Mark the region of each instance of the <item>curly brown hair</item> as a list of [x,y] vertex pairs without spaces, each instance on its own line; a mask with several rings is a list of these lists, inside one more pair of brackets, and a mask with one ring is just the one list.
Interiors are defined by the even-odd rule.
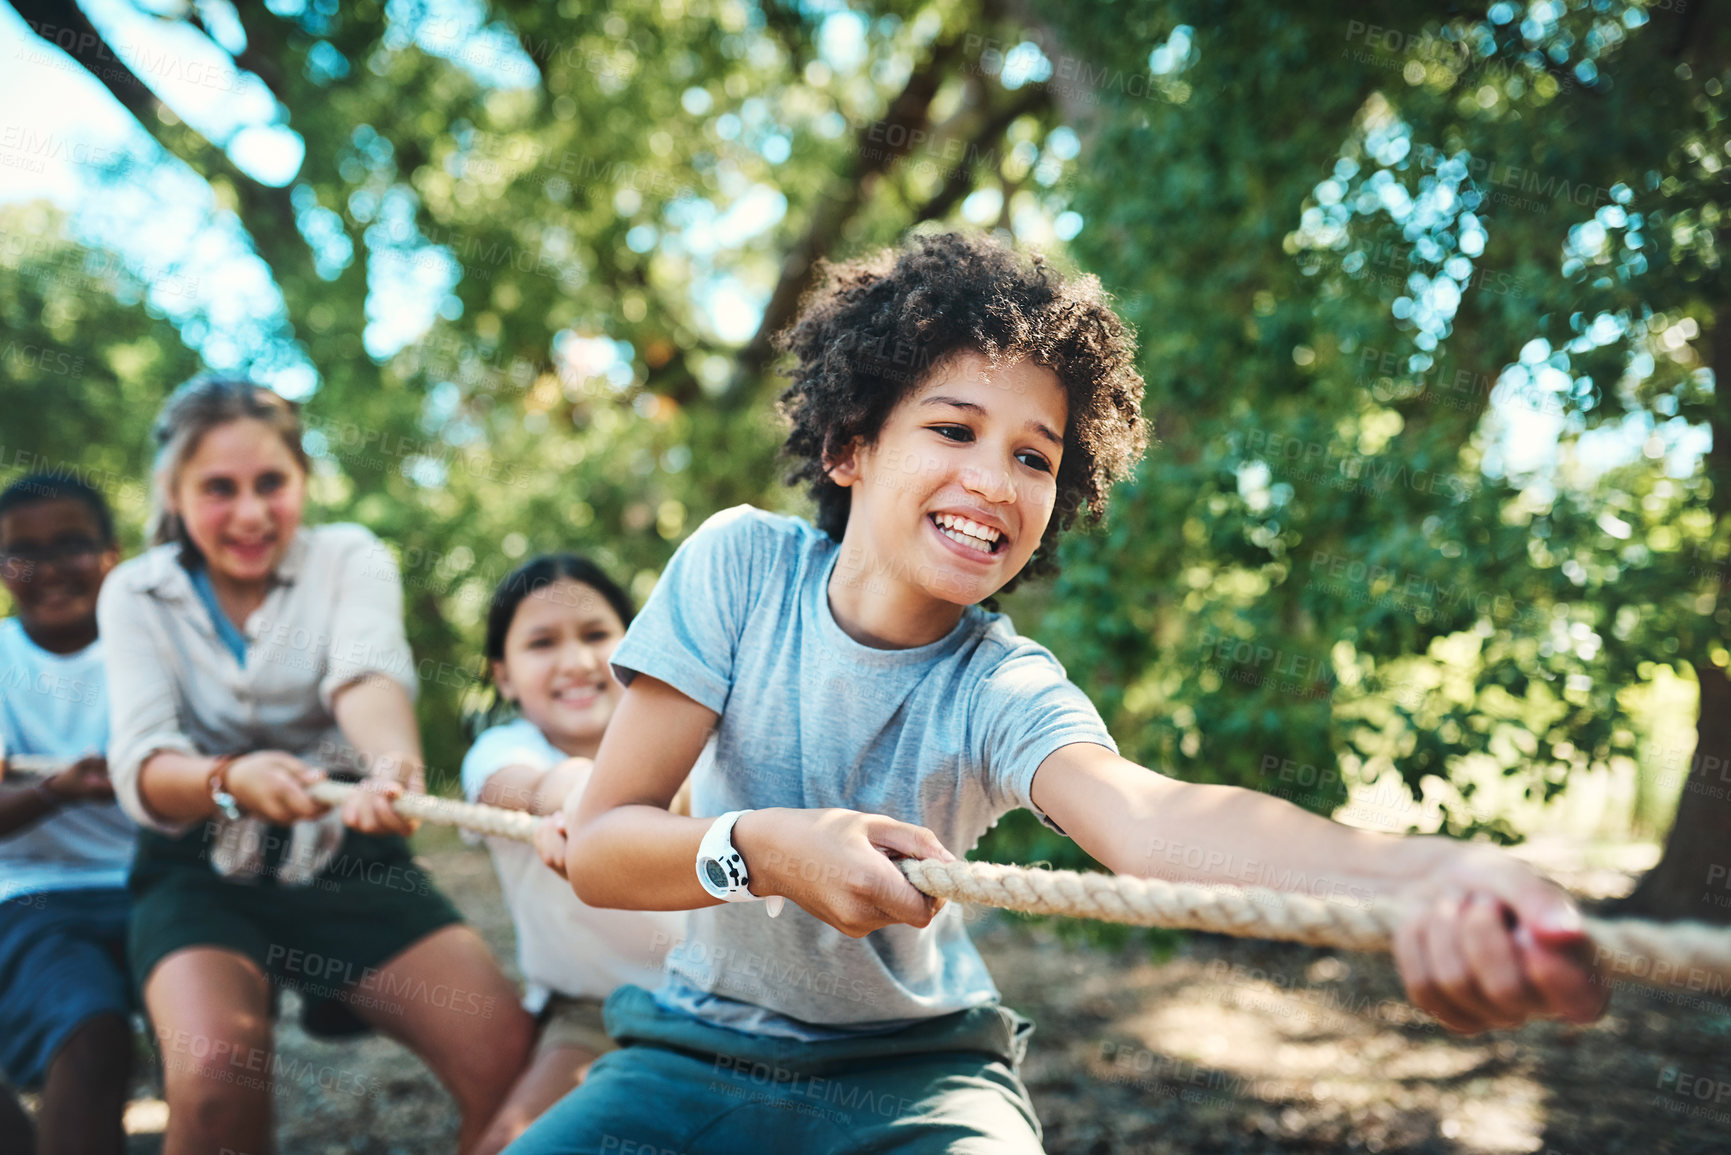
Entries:
[[1135,467],[1149,438],[1140,409],[1145,385],[1134,365],[1134,335],[1112,309],[1096,276],[1061,277],[1038,253],[1024,258],[987,235],[947,233],[912,237],[899,247],[846,263],[822,263],[816,287],[793,324],[776,337],[777,348],[793,354],[792,383],[780,397],[780,411],[793,425],[781,452],[795,461],[787,483],[807,485],[817,505],[817,525],[838,542],[845,532],[851,493],[828,478],[829,464],[852,442],[874,443],[892,409],[952,356],[971,349],[998,366],[1027,360],[1053,371],[1066,391],[1068,412],[1054,513],[1028,565],[1008,585],[1056,571],[1056,539],[1080,514],[1091,523],[1103,516],[1111,486]]

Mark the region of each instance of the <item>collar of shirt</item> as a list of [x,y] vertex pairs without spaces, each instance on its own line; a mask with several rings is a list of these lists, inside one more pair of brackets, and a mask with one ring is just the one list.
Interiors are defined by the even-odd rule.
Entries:
[[[196,601],[197,597],[187,569],[181,562],[181,547],[173,542],[152,548],[139,558],[140,564],[132,579],[133,589],[147,591],[165,600]],[[306,562],[309,546],[303,526],[297,530],[273,576],[275,586],[292,586]]]

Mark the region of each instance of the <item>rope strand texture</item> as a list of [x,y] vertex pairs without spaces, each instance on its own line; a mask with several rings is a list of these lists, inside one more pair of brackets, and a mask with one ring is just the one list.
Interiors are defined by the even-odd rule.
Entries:
[[[393,809],[402,816],[441,825],[465,828],[482,834],[531,843],[540,817],[525,812],[477,804],[420,793],[406,793],[394,801]],[[43,779],[64,771],[73,763],[65,760],[41,755],[13,755],[6,759],[7,777]],[[325,779],[310,785],[307,792],[314,800],[337,807],[358,788],[358,784]]]
[[1051,871],[999,864],[905,859],[897,863],[916,888],[931,896],[1025,912],[1091,918],[1134,925],[1198,930],[1368,951],[1387,951],[1400,911],[1387,904],[1361,907],[1263,888],[1217,887],[1095,872]]
[[[1019,911],[1299,942],[1311,945],[1374,952],[1388,952],[1402,911],[1389,902],[1360,906],[1268,889],[1178,883],[1123,875],[1035,869],[999,864],[907,859],[898,864],[914,886],[930,896]],[[1595,960],[1611,977],[1723,996],[1731,993],[1731,931],[1705,923],[1583,918],[1584,930],[1595,946]]]
[[[481,834],[532,843],[540,817],[526,812],[472,803],[421,793],[407,793],[394,800],[392,808],[403,817],[425,821],[437,825],[461,827]],[[360,787],[356,784],[324,780],[309,786],[308,793],[316,800],[332,805],[339,805]]]
[[[1387,952],[1401,912],[1389,902],[1360,906],[1270,889],[1191,884],[1103,873],[1044,870],[1001,864],[904,859],[897,863],[916,889],[935,897],[1018,911],[1299,942],[1311,945],[1372,952]],[[1708,923],[1584,919],[1584,929],[1595,945],[1597,963],[1609,976],[1723,997],[1731,993],[1731,931]],[[392,808],[406,817],[530,843],[540,819],[528,813],[411,792],[395,799]],[[66,768],[66,761],[22,754],[9,759],[9,776],[48,776]],[[358,786],[324,779],[308,789],[321,802],[337,806]]]

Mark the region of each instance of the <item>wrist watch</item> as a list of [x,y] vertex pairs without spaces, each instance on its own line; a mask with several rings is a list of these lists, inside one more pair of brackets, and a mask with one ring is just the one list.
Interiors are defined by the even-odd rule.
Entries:
[[226,788],[226,775],[229,768],[238,756],[232,753],[218,756],[211,769],[208,781],[211,798],[220,812],[231,821],[238,821],[243,815],[237,800]]
[[749,891],[750,877],[742,857],[732,842],[731,833],[736,821],[750,811],[731,811],[717,818],[701,840],[695,864],[698,880],[709,895],[727,902],[764,901],[771,918],[779,914],[784,901],[779,895],[763,899]]

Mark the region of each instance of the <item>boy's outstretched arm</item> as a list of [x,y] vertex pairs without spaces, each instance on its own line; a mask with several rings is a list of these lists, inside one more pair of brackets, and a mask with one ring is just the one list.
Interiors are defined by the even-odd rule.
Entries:
[[[664,682],[639,673],[629,685],[602,741],[589,784],[566,801],[565,872],[580,900],[593,906],[651,910],[691,910],[719,904],[697,881],[695,866],[700,841],[717,816],[683,817],[667,809],[698,759],[718,715]],[[915,890],[885,853],[953,859],[931,831],[883,816],[840,809],[769,808],[748,812],[735,824],[732,837],[751,877],[750,891],[762,897],[779,894],[849,934],[862,935],[892,922],[925,926],[942,905]],[[537,841],[544,857],[557,849],[558,831],[547,827]]]
[[1031,790],[1034,803],[1093,856],[1118,873],[1180,881],[1267,887],[1364,905],[1382,898],[1401,904],[1406,913],[1394,941],[1394,955],[1411,1001],[1457,1032],[1512,1026],[1539,1015],[1587,1022],[1601,1015],[1610,990],[1597,980],[1578,914],[1564,892],[1497,848],[1434,836],[1398,836],[1354,829],[1305,811],[1289,802],[1241,788],[1180,782],[1137,765],[1098,745],[1078,743],[1059,748],[1039,766]]

